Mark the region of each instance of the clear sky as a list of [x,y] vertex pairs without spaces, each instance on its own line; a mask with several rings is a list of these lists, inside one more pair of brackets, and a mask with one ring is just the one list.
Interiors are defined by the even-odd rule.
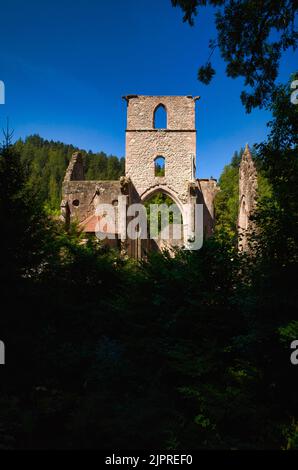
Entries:
[[[119,156],[125,156],[125,135],[126,105],[120,97],[127,94],[166,95],[200,95],[201,99],[196,106],[197,144],[197,165],[199,177],[218,177],[224,165],[229,162],[233,152],[242,146],[263,140],[267,132],[266,123],[270,117],[268,112],[256,110],[247,115],[240,101],[242,79],[233,80],[225,77],[225,65],[215,52],[213,61],[218,73],[210,86],[205,86],[196,80],[198,66],[204,63],[209,55],[208,42],[215,34],[212,8],[203,9],[193,28],[182,22],[182,11],[171,6],[170,0],[1,0],[0,17],[0,79],[6,84],[6,104],[0,106],[0,125],[5,124],[5,119],[8,115],[16,138],[38,133],[44,138],[63,141],[88,150],[101,151]],[[281,63],[280,80],[285,82],[298,66],[297,53],[290,52],[285,55]]]

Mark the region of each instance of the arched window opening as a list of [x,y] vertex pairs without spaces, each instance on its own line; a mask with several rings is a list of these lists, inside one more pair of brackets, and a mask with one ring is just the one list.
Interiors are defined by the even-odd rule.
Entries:
[[150,235],[150,239],[154,238],[158,248],[161,249],[171,246],[183,246],[183,218],[180,209],[170,196],[162,191],[157,191],[143,202],[147,212],[147,218],[148,228]]
[[153,125],[154,129],[166,129],[167,127],[167,114],[166,109],[164,105],[161,104],[157,106],[154,112],[154,114]]
[[164,177],[165,175],[165,158],[161,156],[157,156],[154,161],[154,172],[156,177]]

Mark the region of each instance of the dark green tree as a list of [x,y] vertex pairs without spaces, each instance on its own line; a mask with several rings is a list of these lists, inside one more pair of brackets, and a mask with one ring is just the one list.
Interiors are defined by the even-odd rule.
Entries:
[[194,23],[194,18],[202,7],[209,5],[216,7],[215,20],[217,32],[217,38],[210,40],[210,55],[205,65],[199,68],[198,79],[206,84],[210,82],[215,72],[211,64],[211,56],[218,47],[222,58],[226,63],[226,75],[232,78],[243,77],[245,86],[249,91],[244,90],[241,94],[241,99],[247,111],[250,112],[252,108],[261,107],[269,103],[278,73],[279,63],[283,52],[288,49],[297,47],[298,35],[296,24],[298,5],[297,0],[261,0],[172,0],[173,6],[180,6],[184,13],[183,21],[188,22],[192,27]]

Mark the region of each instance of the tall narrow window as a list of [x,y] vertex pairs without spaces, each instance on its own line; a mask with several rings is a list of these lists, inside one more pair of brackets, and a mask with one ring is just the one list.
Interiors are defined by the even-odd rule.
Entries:
[[161,156],[157,156],[154,161],[154,166],[155,176],[160,177],[164,177],[165,175],[165,158]]
[[153,125],[154,129],[166,129],[167,127],[167,113],[164,105],[160,104],[155,108],[153,122],[154,120]]

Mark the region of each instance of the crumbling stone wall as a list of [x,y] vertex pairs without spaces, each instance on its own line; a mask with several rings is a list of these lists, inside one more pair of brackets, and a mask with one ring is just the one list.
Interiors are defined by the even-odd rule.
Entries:
[[121,194],[120,185],[120,181],[71,181],[63,184],[63,200],[68,203],[71,218],[81,222],[95,212],[96,205],[99,203],[106,204],[112,204],[118,200],[118,195]]
[[114,204],[118,199],[118,195],[122,194],[120,181],[88,181],[84,180],[84,169],[82,156],[78,151],[72,155],[64,180],[62,188],[63,200],[61,205],[64,209],[70,219],[82,222],[91,215],[95,213],[96,204],[101,203]]
[[84,169],[83,160],[82,156],[80,152],[75,152],[72,156],[70,161],[64,178],[64,182],[73,181],[77,181],[84,180]]
[[239,204],[238,225],[239,241],[238,246],[240,251],[245,251],[249,249],[248,241],[249,233],[254,227],[254,225],[250,218],[254,211],[256,206],[258,185],[257,180],[257,173],[248,144],[247,144],[241,160],[239,171]]
[[204,208],[203,214],[204,222],[204,235],[209,238],[214,232],[215,219],[216,217],[214,207],[214,200],[216,196],[220,189],[218,187],[216,179],[210,178],[212,179],[198,179],[198,184],[201,195],[199,202],[203,204]]

